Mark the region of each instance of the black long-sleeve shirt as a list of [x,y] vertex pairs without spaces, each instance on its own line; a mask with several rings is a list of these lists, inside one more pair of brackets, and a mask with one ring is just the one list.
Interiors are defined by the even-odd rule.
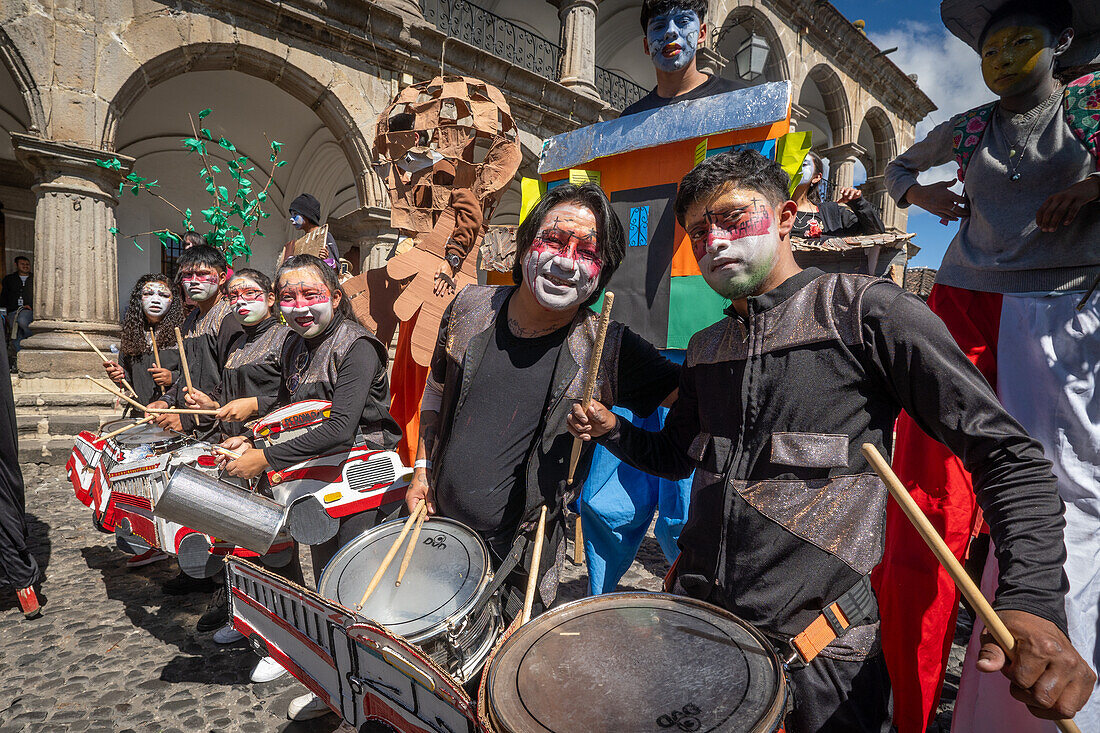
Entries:
[[400,438],[400,429],[389,414],[389,394],[384,347],[363,327],[338,315],[323,333],[309,340],[295,334],[286,340],[282,358],[283,380],[276,401],[260,400],[261,414],[273,407],[309,399],[329,400],[332,404],[329,418],[307,432],[286,442],[262,448],[269,463],[274,469],[281,469],[315,456],[347,449],[356,444],[357,436],[362,435],[365,441],[377,448],[392,449]]
[[[134,388],[137,394],[137,400],[143,404],[148,404],[153,401],[161,399],[167,389],[155,383],[148,369],[157,366],[151,349],[139,355],[120,354],[119,364],[123,369],[127,379]],[[180,364],[178,348],[159,347],[160,366],[173,372],[173,379],[177,379],[180,374]]]
[[[242,329],[238,320],[231,315],[231,307],[225,298],[220,298],[205,315],[197,307],[188,314],[181,329],[185,354],[193,387],[209,395],[215,393],[221,381],[221,369],[231,341]],[[171,406],[183,408],[187,407],[184,401],[185,378],[181,375],[162,398]],[[212,424],[212,419],[204,416],[197,422],[192,415],[181,415],[181,421],[185,431],[198,426],[205,427]]]
[[[292,331],[273,316],[251,326],[242,326],[242,330],[231,335],[224,358],[220,384],[213,397],[222,405],[239,398],[255,397],[260,404],[275,399],[279,393],[282,380],[282,357],[284,345]],[[248,431],[242,422],[222,422],[221,429],[224,436],[242,435]]]
[[[680,539],[679,578],[687,593],[718,603],[771,633],[798,634],[818,612],[871,570],[881,557],[886,492],[859,450],[866,441],[888,454],[898,410],[905,409],[928,434],[948,445],[973,475],[976,495],[989,523],[1002,573],[995,607],[1028,611],[1066,628],[1062,505],[1044,452],[1002,408],[987,382],[956,345],[942,322],[921,301],[888,281],[855,275],[827,275],[810,268],[768,293],[748,299],[748,318],[727,310],[729,317],[693,336],[681,375],[679,396],[660,433],[648,433],[623,421],[602,441],[617,455],[644,471],[674,479],[696,469],[688,520]],[[822,652],[841,658],[865,649]]]

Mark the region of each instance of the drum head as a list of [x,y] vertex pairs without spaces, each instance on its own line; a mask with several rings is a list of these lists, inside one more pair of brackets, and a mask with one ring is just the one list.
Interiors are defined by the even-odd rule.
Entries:
[[[154,425],[147,423],[131,429],[112,438],[110,440],[120,446],[131,447],[141,445],[159,444],[178,440],[180,436]],[[112,422],[103,427],[104,432],[110,432],[127,424],[135,422],[132,418]]]
[[779,661],[758,632],[745,623],[718,608],[690,599],[665,594],[625,593],[582,599],[541,615],[519,629],[499,650],[488,672],[489,713],[500,731],[598,732],[625,731],[774,731],[782,715],[782,674]]
[[[409,539],[405,541],[362,610],[358,613],[415,642],[422,634],[457,614],[463,614],[475,600],[489,569],[488,552],[483,542],[472,530],[457,522],[442,518],[429,518],[424,523],[407,570],[399,587],[394,585]],[[353,610],[402,529],[405,518],[385,523],[363,533],[339,551],[327,565],[317,586],[321,595]]]

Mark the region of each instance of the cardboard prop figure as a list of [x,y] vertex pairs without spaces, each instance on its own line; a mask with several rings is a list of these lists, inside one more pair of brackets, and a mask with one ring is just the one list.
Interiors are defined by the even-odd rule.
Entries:
[[[375,143],[377,172],[385,182],[391,201],[391,224],[413,243],[388,262],[385,277],[378,271],[362,273],[345,284],[358,320],[369,328],[392,322],[393,315],[402,322],[393,367],[391,412],[407,437],[418,435],[419,403],[442,314],[456,293],[468,284],[477,284],[476,257],[469,257],[480,241],[483,221],[490,216],[502,192],[512,182],[521,160],[516,127],[501,91],[474,78],[445,75],[405,88],[380,115]],[[403,438],[398,450],[408,462],[416,445]]]

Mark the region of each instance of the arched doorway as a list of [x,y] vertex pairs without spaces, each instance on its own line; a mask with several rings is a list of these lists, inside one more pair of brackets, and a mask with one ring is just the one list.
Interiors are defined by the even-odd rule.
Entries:
[[[797,97],[798,113],[797,126],[799,130],[809,130],[812,135],[812,146],[827,162],[827,177],[831,186],[852,186],[858,160],[847,149],[852,141],[852,128],[849,101],[841,81],[835,70],[825,64],[818,64],[808,74]],[[838,149],[845,151],[838,154]]]
[[864,194],[880,210],[886,227],[896,226],[896,204],[887,196],[884,175],[886,166],[897,154],[897,142],[893,126],[885,111],[879,107],[872,107],[865,115],[858,132],[857,141],[860,148],[865,151],[862,160],[865,171],[865,181],[860,181],[857,176],[857,183],[863,182]]
[[33,257],[35,196],[30,189],[33,182],[30,172],[17,160],[12,146],[11,133],[23,133],[40,130],[43,123],[43,113],[37,89],[26,65],[8,36],[0,28],[0,216],[0,276],[12,270],[14,257],[20,256]]
[[[148,89],[131,102],[113,129],[114,150],[135,159],[134,169],[139,175],[159,181],[161,194],[178,206],[193,209],[195,229],[203,233],[207,228],[198,212],[210,205],[211,197],[199,175],[202,159],[186,150],[180,140],[193,135],[189,116],[207,107],[214,110],[203,122],[216,139],[223,136],[231,140],[239,151],[233,154],[216,145],[208,145],[211,161],[225,171],[224,160],[246,154],[255,170],[250,175],[257,186],[263,186],[271,172],[270,141],[283,143],[281,154],[288,164],[277,169],[268,192],[267,211],[272,215],[261,228],[266,237],[253,239],[250,266],[269,273],[283,244],[297,235],[288,223],[287,206],[300,193],[309,192],[320,201],[322,220],[337,218],[360,207],[360,198],[355,172],[340,141],[314,110],[272,82],[233,69],[182,72]],[[166,228],[179,232],[183,226],[178,212],[147,195],[135,196],[122,195],[116,213],[119,238],[119,294],[123,302],[136,279],[147,272],[161,271],[166,263],[162,246],[153,236],[138,237],[137,245],[124,236]]]

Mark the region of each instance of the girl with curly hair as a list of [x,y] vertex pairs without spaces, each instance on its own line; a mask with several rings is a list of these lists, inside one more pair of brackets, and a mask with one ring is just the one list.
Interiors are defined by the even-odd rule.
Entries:
[[[119,360],[103,363],[107,375],[120,386],[125,378],[137,392],[137,400],[145,405],[159,398],[180,374],[180,362],[174,334],[175,328],[183,323],[182,301],[168,277],[158,273],[141,276],[131,292],[128,305],[122,318]],[[155,335],[160,364],[158,369],[153,353],[150,331]]]

